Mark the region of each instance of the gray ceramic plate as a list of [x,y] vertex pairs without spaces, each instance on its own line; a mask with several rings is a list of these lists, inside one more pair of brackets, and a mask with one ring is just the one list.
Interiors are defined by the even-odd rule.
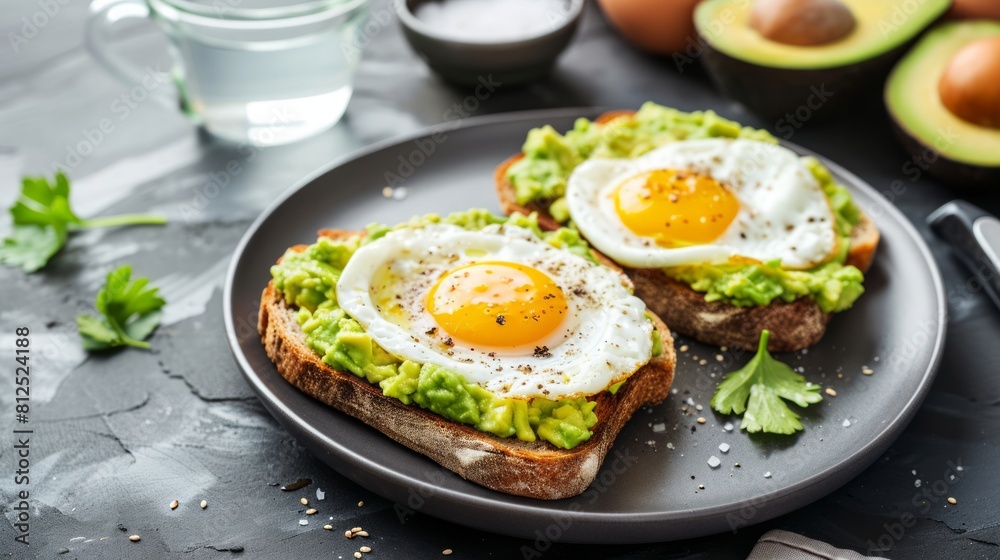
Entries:
[[[499,115],[469,120],[428,133],[374,146],[309,178],[280,198],[252,225],[236,251],[227,280],[225,299],[226,325],[232,349],[247,378],[269,411],[308,448],[341,474],[403,506],[464,525],[534,539],[611,543],[661,541],[729,531],[792,511],[822,497],[850,480],[880,456],[903,430],[931,386],[945,334],[946,308],[941,279],[927,247],[905,218],[870,187],[834,163],[825,162],[843,184],[849,185],[859,205],[875,218],[883,238],[863,296],[854,308],[835,317],[823,341],[808,351],[780,356],[815,381],[838,393],[802,413],[806,430],[796,436],[754,436],[723,428],[731,419],[712,413],[707,405],[722,374],[743,364],[749,356],[727,353],[681,338],[674,393],[658,406],[637,413],[619,436],[594,485],[578,498],[549,502],[506,495],[469,483],[357,421],[304,395],[282,379],[264,353],[255,329],[259,294],[269,279],[269,267],[289,245],[312,242],[320,227],[359,228],[373,221],[396,223],[423,212],[445,213],[479,206],[497,210],[492,177],[494,166],[518,151],[529,128],[550,124],[560,130],[571,128],[574,118],[599,114],[592,108]],[[388,172],[403,178],[408,194],[401,202],[382,197]],[[706,462],[715,455],[723,464],[713,470]]]

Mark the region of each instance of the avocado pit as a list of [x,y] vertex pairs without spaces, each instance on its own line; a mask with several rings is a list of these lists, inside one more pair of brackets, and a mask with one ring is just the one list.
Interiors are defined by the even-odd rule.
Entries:
[[939,94],[943,105],[956,116],[971,123],[981,126],[1000,129],[1000,36],[976,40],[964,47],[955,54],[945,68],[938,85]]
[[775,42],[798,46],[819,46],[839,41],[852,33],[858,23],[849,8],[839,0],[755,0],[750,13],[749,25],[764,37]]

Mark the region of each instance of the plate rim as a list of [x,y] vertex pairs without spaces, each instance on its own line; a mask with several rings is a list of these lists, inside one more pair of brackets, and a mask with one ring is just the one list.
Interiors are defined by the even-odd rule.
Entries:
[[[397,486],[433,493],[434,500],[445,500],[462,506],[490,509],[498,513],[545,515],[555,514],[574,523],[607,523],[691,521],[723,515],[732,511],[732,506],[719,505],[688,509],[681,512],[593,512],[546,508],[544,504],[565,502],[574,498],[556,501],[536,500],[526,504],[498,502],[487,497],[466,495],[460,491],[399,473],[395,469],[353,454],[296,413],[268,389],[242,352],[233,317],[233,293],[237,269],[247,247],[266,220],[292,196],[326,174],[346,164],[392,147],[405,145],[417,139],[460,129],[479,128],[501,123],[574,117],[591,118],[610,109],[592,106],[519,111],[471,117],[434,125],[377,142],[339,157],[309,173],[275,198],[248,227],[236,247],[228,265],[223,294],[223,310],[228,345],[244,377],[274,417],[273,406],[301,430],[322,442],[344,463]],[[848,180],[851,189],[859,188],[883,208],[883,214],[899,224],[904,233],[913,240],[929,269],[937,308],[936,329],[928,365],[921,374],[918,388],[877,436],[829,467],[795,483],[754,497],[764,503],[782,500],[815,487],[843,472],[845,468],[865,464],[858,474],[872,464],[902,433],[931,389],[942,359],[947,330],[948,310],[943,280],[938,266],[926,242],[914,225],[902,212],[871,185],[839,164],[809,149],[781,139],[780,144],[800,154],[816,157],[836,175]],[[787,508],[770,515],[760,512],[747,526],[756,524],[800,508]],[[627,542],[652,542],[647,538]],[[581,542],[626,542],[620,541],[576,541]],[[828,489],[813,500],[829,494]]]

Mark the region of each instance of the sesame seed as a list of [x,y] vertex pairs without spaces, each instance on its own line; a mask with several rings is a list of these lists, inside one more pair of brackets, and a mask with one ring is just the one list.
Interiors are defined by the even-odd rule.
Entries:
[[698,487],[699,489],[703,489],[705,488],[704,484],[699,484]]
[[699,404],[695,406],[695,407],[697,411],[701,411],[703,410],[703,406]]
[[682,352],[687,352],[689,348],[688,345],[683,345],[678,349]]
[[708,364],[707,360],[703,359],[702,358],[699,362],[700,363],[698,364],[703,366]]
[[309,503],[308,499],[303,497],[303,498],[300,499],[300,503],[303,505],[308,505]]
[[873,370],[867,367],[865,367],[862,369],[862,373],[865,375],[871,375],[875,372]]
[[331,530],[333,529],[332,525],[328,524],[326,525],[325,525],[322,527],[326,530]]
[[947,498],[947,500],[950,504],[954,505],[957,504],[957,500],[953,497],[951,497]]
[[354,555],[355,558],[358,559],[362,558],[362,553],[360,552],[355,552]]
[[318,512],[317,511],[317,510],[313,508],[311,508],[306,510],[306,515],[313,515]]
[[173,500],[171,503],[170,501],[169,508],[172,510],[176,509],[179,505],[179,501],[177,500]]
[[772,475],[770,471],[767,471],[764,475],[764,477],[770,479]]
[[453,553],[452,549],[445,549],[442,551],[442,555],[450,555]]
[[698,416],[697,421],[699,424],[703,424],[706,423],[707,420],[703,417],[699,417]]
[[363,547],[360,547],[359,551],[363,553],[367,553],[371,552],[372,549],[370,547],[366,546],[361,546]]
[[837,392],[832,388],[829,387],[825,389],[825,393],[830,396],[834,397],[837,396]]
[[720,362],[724,361],[724,356],[721,354],[717,354],[716,356],[716,360]]
[[366,531],[359,531],[354,534],[357,536],[368,537],[369,535],[370,534]]
[[353,533],[349,530],[347,531],[345,531],[345,537],[349,539],[352,538],[353,538]]
[[351,529],[352,534],[353,533],[357,533],[363,530],[362,529],[361,527],[355,527]]
[[207,500],[204,500],[204,499],[200,502],[200,506],[203,510],[207,508],[208,504]]
[[137,534],[136,534],[129,536],[129,540],[133,542],[137,542],[140,541],[141,537]]
[[358,507],[362,507],[364,504],[363,500],[358,502]]

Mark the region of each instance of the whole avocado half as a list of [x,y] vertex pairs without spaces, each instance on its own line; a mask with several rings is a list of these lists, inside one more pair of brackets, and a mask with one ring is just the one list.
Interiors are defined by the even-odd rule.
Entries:
[[921,40],[895,67],[886,82],[884,99],[898,136],[915,163],[940,180],[956,187],[996,187],[1000,182],[1000,129],[976,125],[959,118],[943,105],[938,90],[939,81],[952,57],[969,43],[982,39],[1000,37],[1000,22],[982,20],[951,22],[940,24],[927,33]]
[[902,0],[898,2],[863,0],[841,0],[850,10],[856,21],[855,29],[844,38],[822,46],[802,46],[779,43],[765,38],[750,26],[750,14],[755,0],[704,0],[695,10],[695,23],[701,48],[701,59],[710,77],[720,90],[762,116],[774,118],[787,117],[792,123],[837,113],[837,107],[849,106],[858,93],[868,90],[876,91],[892,65],[920,33],[945,13],[951,5],[951,0]]

